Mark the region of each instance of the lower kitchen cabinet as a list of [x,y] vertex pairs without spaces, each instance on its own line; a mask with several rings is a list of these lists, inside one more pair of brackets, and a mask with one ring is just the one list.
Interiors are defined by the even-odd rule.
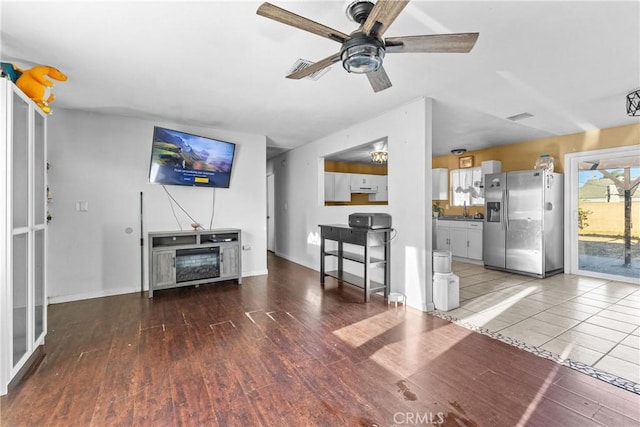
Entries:
[[484,224],[480,222],[476,224],[472,223],[476,227],[470,227],[467,231],[467,257],[471,259],[478,260],[483,260],[483,230],[482,225]]
[[437,250],[446,250],[451,251],[454,257],[465,258],[476,260],[482,260],[482,242],[483,224],[481,221],[437,220],[436,233],[436,238]]
[[468,257],[468,250],[467,229],[454,226],[450,228],[450,249],[453,256],[460,257]]

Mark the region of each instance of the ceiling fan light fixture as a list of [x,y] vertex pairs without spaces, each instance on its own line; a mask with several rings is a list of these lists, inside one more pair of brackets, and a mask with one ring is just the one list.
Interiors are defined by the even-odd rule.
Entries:
[[361,25],[365,22],[369,15],[374,5],[371,1],[365,0],[355,0],[350,2],[349,1],[345,10],[345,14],[348,20],[352,21]]
[[388,159],[388,152],[386,151],[373,151],[369,153],[371,157],[371,162],[377,164],[383,164],[387,163]]
[[366,36],[361,33],[356,33],[348,40],[343,45],[341,51],[341,58],[344,69],[350,73],[363,74],[376,71],[381,67],[385,53],[384,44],[379,40],[374,37]]

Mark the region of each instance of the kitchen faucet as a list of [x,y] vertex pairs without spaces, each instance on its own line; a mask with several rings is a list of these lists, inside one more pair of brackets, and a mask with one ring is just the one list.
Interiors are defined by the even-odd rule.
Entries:
[[466,205],[466,201],[464,201],[463,204],[463,217],[467,219],[468,213]]

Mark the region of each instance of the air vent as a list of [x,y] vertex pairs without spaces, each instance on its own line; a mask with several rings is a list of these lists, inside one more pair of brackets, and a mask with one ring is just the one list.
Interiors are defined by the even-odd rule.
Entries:
[[508,120],[517,121],[533,117],[533,115],[529,113],[525,112],[523,113],[522,113],[508,117],[507,118]]
[[[308,60],[302,59],[298,59],[293,65],[290,69],[287,74],[291,74],[306,68],[313,64],[313,62]],[[317,80],[325,74],[331,67],[326,67],[316,72],[311,74],[305,78],[313,80]]]

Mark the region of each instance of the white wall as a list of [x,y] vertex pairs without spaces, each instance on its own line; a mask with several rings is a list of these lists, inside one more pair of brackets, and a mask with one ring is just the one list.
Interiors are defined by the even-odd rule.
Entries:
[[[242,252],[243,276],[266,274],[266,140],[263,136],[68,110],[58,108],[48,121],[48,160],[51,165],[48,180],[53,202],[48,206],[53,217],[48,229],[48,294],[51,303],[139,291],[141,286],[140,223],[140,192],[143,192],[145,245],[144,250],[144,289],[148,288],[146,233],[150,231],[178,230],[179,226],[172,213],[168,198],[161,185],[148,184],[148,174],[153,126],[157,125],[237,143],[237,147],[230,189],[215,189],[215,214],[212,228],[241,228],[243,244],[251,246],[251,250]],[[213,189],[167,186],[172,195],[199,222],[208,229],[212,214]],[[191,219],[175,207],[181,228],[190,230]],[[88,201],[88,212],[77,212],[75,208],[76,201]]]
[[[391,290],[405,293],[408,305],[424,311],[433,309],[431,277],[431,197],[430,193],[431,159],[431,100],[420,99],[286,153],[273,159],[268,166],[275,173],[276,254],[319,271],[320,260],[318,237],[318,224],[347,224],[350,212],[387,212],[392,216],[393,226],[399,232],[392,242],[391,261]],[[323,206],[323,156],[350,148],[388,135],[388,171],[389,201],[387,206]],[[345,268],[357,274],[358,266]]]

